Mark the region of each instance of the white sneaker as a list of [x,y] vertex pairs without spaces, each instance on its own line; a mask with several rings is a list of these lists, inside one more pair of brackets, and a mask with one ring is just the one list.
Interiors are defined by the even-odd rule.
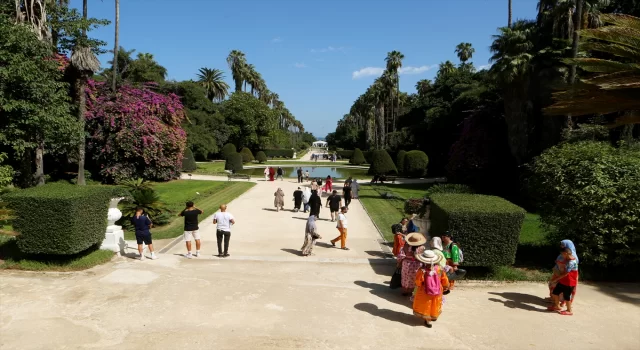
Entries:
[[196,257],[196,258],[200,256],[200,252],[198,251],[197,251],[194,256]]
[[145,258],[144,253],[142,254],[140,254],[139,259],[139,260],[143,261],[141,260],[145,260]]
[[189,253],[184,255],[186,257],[184,258],[190,259],[194,256],[190,253]]
[[158,257],[154,254],[156,253],[152,253],[151,255],[151,259],[154,260],[158,259]]

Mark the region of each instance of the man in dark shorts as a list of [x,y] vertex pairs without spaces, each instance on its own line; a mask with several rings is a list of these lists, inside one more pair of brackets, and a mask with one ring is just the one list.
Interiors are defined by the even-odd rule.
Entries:
[[145,257],[143,251],[144,247],[143,243],[147,245],[151,254],[151,259],[153,260],[158,259],[153,249],[152,240],[151,234],[149,229],[153,226],[151,220],[147,216],[143,214],[144,209],[137,206],[135,215],[131,218],[131,222],[135,229],[135,235],[138,247],[138,250],[140,255],[139,259],[144,261]]
[[186,208],[178,215],[184,218],[184,230],[183,239],[186,243],[186,247],[189,252],[184,256],[190,259],[195,255],[192,255],[191,250],[192,246],[191,242],[192,236],[196,243],[196,250],[195,257],[199,257],[200,253],[201,243],[199,232],[199,221],[198,216],[204,213],[203,211],[195,207],[193,201],[186,202]]
[[327,198],[326,206],[330,208],[331,216],[331,221],[334,222],[337,218],[342,202],[342,198],[338,195],[336,190],[334,190],[331,195]]
[[352,196],[352,188],[350,187],[350,183],[345,183],[344,187],[343,188],[343,195],[345,203],[345,206],[348,207],[351,202]]

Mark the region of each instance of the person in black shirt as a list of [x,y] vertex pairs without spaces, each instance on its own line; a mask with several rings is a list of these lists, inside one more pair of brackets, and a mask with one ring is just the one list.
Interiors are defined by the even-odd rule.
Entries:
[[192,246],[191,242],[192,236],[195,240],[196,244],[196,250],[195,257],[199,257],[200,253],[201,243],[200,236],[198,232],[199,228],[199,221],[198,216],[204,213],[203,211],[195,207],[193,201],[186,202],[186,208],[178,215],[184,218],[184,232],[183,239],[186,243],[186,247],[188,252],[184,257],[191,259],[193,256],[191,252]]
[[336,220],[341,206],[342,198],[338,195],[336,190],[334,190],[331,195],[327,198],[327,201],[326,206],[330,208],[331,214],[331,220],[332,222]]
[[299,169],[298,167],[297,173],[298,179],[298,183],[302,183],[303,181],[303,171],[301,167]]
[[308,203],[310,208],[310,216],[313,215],[319,218],[319,216],[320,210],[322,205],[320,196],[318,195],[317,190],[316,192],[312,192]]
[[277,172],[276,180],[278,178],[280,178],[281,181],[283,181],[283,169],[280,167],[278,167]]
[[294,209],[297,213],[300,209],[302,204],[302,199],[303,193],[300,187],[298,187],[298,189],[293,193],[294,201]]
[[348,207],[351,202],[352,194],[352,190],[350,186],[350,184],[346,183],[345,184],[343,188],[343,195],[345,203],[345,206]]
[[153,247],[151,234],[150,229],[153,225],[151,221],[144,213],[144,208],[137,206],[135,215],[131,218],[131,222],[135,229],[135,235],[138,247],[139,255],[140,253],[139,259],[144,261],[145,257],[143,252],[144,248],[144,244],[146,244],[151,254],[151,259],[153,260],[157,259]]

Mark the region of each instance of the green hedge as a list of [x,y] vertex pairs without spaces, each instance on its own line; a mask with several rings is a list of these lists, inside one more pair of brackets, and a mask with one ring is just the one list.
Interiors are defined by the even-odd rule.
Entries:
[[261,164],[267,162],[267,158],[266,154],[262,151],[259,151],[256,155],[256,160]]
[[228,156],[225,162],[225,170],[229,170],[235,173],[241,170],[243,170],[243,158],[241,154],[236,152],[236,153],[232,154]]
[[402,171],[405,176],[419,178],[427,175],[427,168],[429,160],[427,156],[424,152],[417,150],[413,150],[408,152],[404,155],[403,166]]
[[267,157],[274,157],[289,158],[293,158],[294,151],[291,149],[265,149],[264,152],[265,153]]
[[430,215],[432,236],[439,236],[449,229],[453,235],[455,241],[459,243],[464,253],[464,266],[489,266],[510,265],[514,263],[521,229],[526,212],[521,208],[499,197],[473,194],[450,194],[440,193],[431,196],[431,211]]
[[404,166],[405,156],[407,152],[403,150],[401,150],[397,153],[396,158],[396,166],[400,174],[401,173],[404,171]]
[[190,148],[186,148],[183,155],[182,167],[182,171],[188,172],[196,170],[197,166],[192,152]]
[[42,186],[13,192],[2,197],[14,212],[13,227],[19,234],[16,242],[21,251],[28,254],[72,255],[83,251],[104,241],[107,224],[107,216],[110,199],[119,195],[123,195],[127,192],[115,186],[76,186],[68,184],[55,183]]
[[225,159],[225,160],[231,155],[237,153],[237,149],[235,145],[230,143],[228,143],[224,145],[221,152],[222,154],[223,159]]
[[342,159],[350,159],[352,158],[355,151],[353,150],[338,150],[340,151],[336,151],[337,155]]
[[253,162],[254,158],[255,159],[251,151],[251,150],[246,147],[243,147],[240,153],[241,154],[243,163],[248,163]]
[[384,150],[377,150],[373,152],[372,159],[370,167],[368,171],[368,175],[393,175],[397,174],[397,170],[395,165],[392,159],[388,153]]
[[366,160],[363,153],[360,149],[356,148],[354,152],[353,151],[353,155],[350,159],[350,164],[357,165],[361,165],[365,163],[367,161]]

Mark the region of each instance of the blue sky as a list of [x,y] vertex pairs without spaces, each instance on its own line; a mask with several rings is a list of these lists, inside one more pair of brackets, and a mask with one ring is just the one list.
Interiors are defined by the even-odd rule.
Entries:
[[[487,65],[490,55],[488,48],[498,27],[507,24],[507,0],[232,0],[120,0],[120,45],[129,50],[152,53],[158,62],[168,69],[168,78],[178,80],[194,79],[200,67],[224,69],[229,86],[234,86],[225,59],[232,48],[245,52],[248,62],[254,64],[267,83],[269,89],[279,94],[280,98],[306,129],[321,137],[334,130],[336,123],[349,109],[356,98],[366,90],[384,66],[387,52],[397,50],[405,54],[400,86],[402,91],[415,92],[415,84],[419,79],[434,78],[438,64],[448,59],[456,63],[455,46],[462,41],[472,43],[476,50],[472,60],[477,67]],[[91,0],[89,4],[89,16],[110,19],[112,24],[92,32],[92,36],[105,40],[111,50],[114,38],[114,0]],[[537,0],[513,0],[513,18],[535,18]],[[104,67],[111,57],[110,53],[100,57]],[[81,6],[81,0],[71,0],[71,6]]]

